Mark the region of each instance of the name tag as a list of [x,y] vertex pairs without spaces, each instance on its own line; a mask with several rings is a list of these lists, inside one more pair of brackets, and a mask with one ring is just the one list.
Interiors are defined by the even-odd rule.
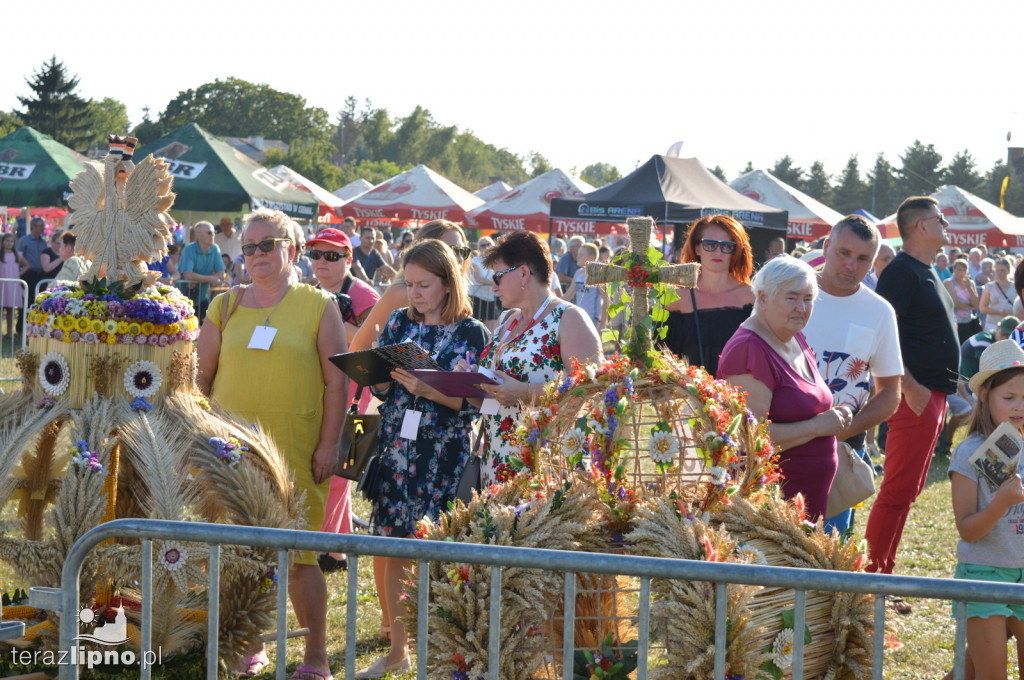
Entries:
[[400,436],[405,439],[416,440],[417,438],[420,421],[422,417],[422,412],[410,409],[405,412],[400,432]]
[[276,335],[277,329],[267,326],[256,326],[249,341],[248,348],[252,349],[269,350]]

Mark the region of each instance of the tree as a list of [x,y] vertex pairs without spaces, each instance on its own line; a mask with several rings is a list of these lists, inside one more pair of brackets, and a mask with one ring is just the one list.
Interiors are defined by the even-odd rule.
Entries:
[[536,177],[552,169],[550,163],[543,155],[538,152],[531,152],[528,157],[527,161],[531,168],[530,173],[531,178]]
[[347,159],[353,147],[362,134],[363,129],[373,112],[372,106],[369,99],[364,99],[364,106],[362,112],[357,112],[357,99],[350,95],[345,102],[345,108],[338,113],[338,122],[330,140],[338,150],[344,159]]
[[89,126],[89,146],[90,150],[95,148],[106,149],[108,145],[107,134],[127,135],[129,128],[129,120],[126,107],[122,102],[106,96],[102,101],[90,101],[88,106]]
[[1001,203],[1000,199],[1003,182],[1008,179],[1006,191],[1003,197],[1003,208],[1014,215],[1024,216],[1024,177],[1017,173],[1013,165],[1008,165],[1001,159],[995,163],[992,169],[987,172],[980,188],[979,196],[997,206]]
[[708,170],[717,177],[723,182],[727,182],[725,171],[719,166],[717,165],[713,168]]
[[216,136],[257,136],[284,141],[290,145],[306,141],[328,141],[333,130],[327,113],[323,108],[307,107],[305,98],[299,95],[279,91],[265,84],[255,84],[232,77],[180,92],[166,107],[159,119],[160,133],[165,134],[189,123],[195,122]]
[[323,187],[338,187],[343,186],[341,169],[329,161],[330,157],[338,151],[329,141],[308,141],[303,143],[291,145],[287,154],[277,148],[268,150],[263,164],[269,168],[283,164],[319,185]]
[[746,167],[740,172],[740,175],[745,175],[749,173],[754,171],[755,169],[751,161],[748,160]]
[[622,176],[618,169],[610,164],[599,162],[587,166],[580,175],[581,179],[595,187],[600,187],[620,179]]
[[876,158],[874,167],[868,174],[868,186],[870,193],[870,212],[880,218],[885,217],[895,212],[903,198],[897,191],[895,178],[892,166],[885,158],[883,154],[879,153]]
[[901,167],[896,170],[897,190],[904,198],[911,196],[925,196],[934,193],[942,183],[942,156],[935,149],[933,144],[923,145],[918,139],[904,151],[904,155],[900,157]]
[[0,110],[0,137],[6,136],[22,126],[23,124],[16,114]]
[[52,137],[63,144],[79,151],[86,150],[90,141],[89,124],[89,102],[75,93],[80,80],[76,77],[69,77],[66,67],[54,55],[27,82],[35,96],[17,98],[25,110],[16,112],[24,124]]
[[945,184],[954,185],[976,194],[981,190],[984,182],[982,176],[978,173],[976,161],[966,149],[955,154],[942,174],[942,179]]
[[776,161],[770,172],[773,176],[789,185],[799,188],[803,183],[803,178],[804,172],[801,168],[794,166],[794,160],[787,155]]
[[339,182],[339,187],[361,178],[376,185],[412,167],[411,165],[404,167],[399,166],[389,161],[379,161],[363,160],[346,164],[341,170],[341,176]]
[[859,162],[856,155],[852,155],[849,159],[832,194],[832,207],[845,216],[869,205],[870,188],[860,179],[859,168]]
[[815,161],[810,168],[807,180],[804,183],[804,192],[811,197],[826,204],[830,204],[832,191],[831,180],[828,174],[825,170],[823,163],[819,161]]

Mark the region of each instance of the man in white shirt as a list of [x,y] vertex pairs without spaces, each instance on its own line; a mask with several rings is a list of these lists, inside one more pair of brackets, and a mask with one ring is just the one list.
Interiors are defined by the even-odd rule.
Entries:
[[241,255],[241,232],[235,229],[234,221],[229,217],[224,216],[219,223],[219,230],[215,237],[214,241],[222,253],[229,256],[232,263],[236,261]]
[[[850,426],[836,438],[840,442],[845,442],[860,453],[864,448],[864,433],[893,414],[900,404],[900,380],[903,370],[895,312],[890,304],[861,282],[875,260],[880,241],[879,232],[869,221],[858,215],[850,215],[836,224],[823,245],[825,262],[818,276],[819,294],[809,321],[803,332],[817,359],[819,372],[832,391],[834,404],[847,404],[856,412]],[[852,510],[826,520],[826,530],[835,527],[841,535],[852,525]],[[870,392],[870,378],[874,379],[874,394]]]

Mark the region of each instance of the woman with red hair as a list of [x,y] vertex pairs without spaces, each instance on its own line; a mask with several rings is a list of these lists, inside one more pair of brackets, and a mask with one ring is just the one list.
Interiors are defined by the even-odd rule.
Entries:
[[753,308],[754,298],[750,282],[753,267],[750,243],[743,225],[733,218],[725,215],[710,215],[701,218],[692,225],[682,250],[681,262],[699,262],[701,267],[697,285],[694,289],[679,288],[679,299],[668,305],[669,314],[666,344],[673,353],[688,360],[691,365],[703,366],[712,376],[716,374],[720,355],[725,345],[743,321],[749,317]]

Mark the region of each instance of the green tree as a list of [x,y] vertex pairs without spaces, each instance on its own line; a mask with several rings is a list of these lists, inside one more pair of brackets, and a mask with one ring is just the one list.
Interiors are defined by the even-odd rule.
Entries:
[[129,128],[129,119],[126,106],[121,102],[110,97],[106,97],[99,101],[94,100],[89,102],[88,109],[90,138],[89,143],[89,149],[106,149],[108,145],[107,134],[127,135]]
[[282,140],[290,145],[307,141],[328,141],[333,130],[328,113],[322,108],[308,107],[305,98],[299,95],[279,91],[265,84],[255,84],[233,77],[201,85],[197,88],[183,91],[168,104],[159,119],[160,133],[165,134],[191,122],[195,122],[215,135],[245,137],[258,135],[270,139]]
[[1024,216],[1024,177],[1017,173],[1013,165],[1007,164],[1000,158],[986,174],[983,180],[978,193],[980,197],[998,206],[1000,205],[1000,197],[1004,180],[1008,179],[1003,208],[1015,215]]
[[832,192],[831,179],[825,169],[823,163],[819,161],[815,161],[810,168],[807,179],[804,183],[803,190],[806,194],[819,201],[826,204],[830,204]]
[[746,166],[740,173],[740,175],[745,175],[749,173],[754,171],[755,169],[751,161],[748,160]]
[[885,158],[883,154],[879,153],[876,158],[875,165],[868,174],[868,185],[870,201],[870,212],[881,219],[895,212],[903,198],[897,190],[896,179],[892,166]]
[[804,171],[800,168],[795,166],[792,158],[788,154],[782,158],[776,161],[770,172],[773,176],[791,186],[798,188],[802,186]]
[[338,150],[328,141],[308,141],[303,143],[291,145],[287,154],[277,149],[268,150],[263,164],[269,168],[283,164],[321,186],[327,188],[336,188],[343,186],[341,169],[328,160]]
[[933,144],[925,145],[916,139],[913,144],[906,149],[903,156],[900,156],[901,166],[895,172],[897,182],[896,187],[898,192],[904,197],[929,195],[935,192],[942,183],[942,156],[936,150]]
[[7,112],[0,110],[0,137],[6,136],[22,126],[23,124],[16,114],[12,112]]
[[851,214],[858,209],[867,207],[869,203],[870,189],[861,179],[859,171],[859,162],[856,155],[851,155],[833,191],[831,206],[837,211],[845,215]]
[[718,164],[714,168],[710,168],[709,171],[721,180],[721,181],[726,182],[728,181],[724,170]]
[[608,163],[599,162],[586,166],[580,175],[580,178],[595,187],[600,187],[604,185],[615,181],[621,179],[622,175],[617,168]]
[[362,111],[357,111],[358,102],[354,96],[348,96],[345,102],[345,107],[339,113],[335,130],[330,139],[341,155],[347,159],[353,147],[362,134],[363,129],[373,112],[372,104],[369,99],[364,100],[364,106]]
[[942,179],[945,184],[957,186],[972,193],[979,193],[983,186],[984,180],[978,171],[976,161],[966,149],[955,154],[943,172]]
[[16,112],[24,124],[37,130],[78,151],[86,151],[90,140],[89,125],[89,101],[75,93],[79,83],[78,77],[69,77],[67,68],[53,56],[26,81],[34,95],[27,97],[17,96],[24,110]]
[[141,122],[132,129],[131,134],[139,140],[139,147],[143,146],[160,138],[161,135],[159,125],[151,119],[149,107],[143,107],[143,117]]
[[527,161],[531,169],[530,174],[531,178],[536,177],[552,169],[549,161],[543,155],[538,152],[531,152],[528,157]]

